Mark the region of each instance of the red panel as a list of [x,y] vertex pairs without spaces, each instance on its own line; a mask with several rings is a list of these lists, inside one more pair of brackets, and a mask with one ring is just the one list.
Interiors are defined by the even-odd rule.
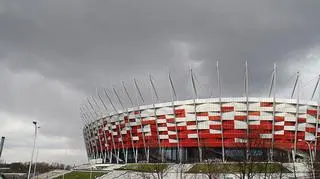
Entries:
[[185,110],[183,109],[176,109],[175,112],[176,117],[182,118],[185,117]]
[[235,118],[233,119],[238,120],[245,121],[247,118],[247,116],[235,116]]
[[298,123],[306,123],[306,118],[298,118]]
[[234,107],[221,107],[221,112],[229,112],[234,111]]
[[221,117],[219,116],[209,116],[209,120],[215,121],[216,120],[220,120]]
[[272,107],[273,105],[273,103],[271,102],[260,102],[260,107]]
[[308,111],[307,109],[307,114],[314,116],[318,115],[317,114],[317,110],[313,110],[309,109]]
[[249,115],[254,116],[260,116],[260,111],[249,111]]
[[208,112],[199,112],[195,115],[200,116],[208,116]]

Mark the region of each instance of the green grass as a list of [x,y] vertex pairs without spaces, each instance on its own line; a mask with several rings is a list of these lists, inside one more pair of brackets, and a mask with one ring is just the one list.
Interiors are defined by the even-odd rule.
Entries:
[[[90,173],[89,171],[87,172],[74,171],[69,173],[64,176],[64,179],[86,179],[90,178]],[[107,173],[101,172],[92,172],[92,179],[94,179],[103,175]],[[62,179],[62,176],[58,176],[60,177],[53,178],[56,179]]]
[[122,167],[116,170],[129,170],[141,172],[161,172],[168,168],[168,164],[146,164],[143,163],[139,164],[128,164]]
[[[189,173],[241,173],[241,171],[244,171],[245,166],[243,163],[239,164],[235,163],[224,164],[218,163],[214,163],[210,164],[196,164],[186,172]],[[290,172],[290,171],[279,164],[277,163],[267,163],[269,164],[261,163],[254,163],[252,164],[247,164],[247,168],[246,166],[247,171],[251,171],[253,173],[274,173],[281,172],[286,173]]]

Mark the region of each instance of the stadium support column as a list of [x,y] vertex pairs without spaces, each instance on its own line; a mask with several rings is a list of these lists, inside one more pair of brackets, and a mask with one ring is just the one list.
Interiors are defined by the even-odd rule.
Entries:
[[270,88],[269,93],[269,98],[271,95],[273,89],[273,112],[272,129],[272,139],[271,144],[270,157],[270,161],[273,161],[274,149],[274,143],[275,129],[274,125],[275,126],[276,107],[276,83],[277,67],[275,63],[274,63],[272,79]]
[[84,106],[89,114],[90,114],[91,118],[91,121],[89,125],[90,126],[88,127],[92,129],[89,131],[94,131],[93,134],[92,132],[93,136],[92,135],[90,136],[94,138],[95,154],[96,152],[95,156],[95,159],[97,159],[99,155],[98,150],[98,148],[96,138],[94,133],[96,132],[93,130],[95,130],[94,121],[93,119],[95,118],[91,112],[86,104],[84,104]]
[[198,135],[197,139],[199,155],[199,161],[202,162],[202,147],[200,145],[200,140],[199,131],[198,120],[196,106],[196,100],[198,97],[197,90],[195,84],[193,72],[191,67],[190,69],[191,80],[193,91],[193,100],[194,110],[196,123],[197,137]]
[[173,82],[171,78],[170,72],[168,75],[171,88],[171,101],[173,112],[175,127],[176,137],[177,143],[177,147],[179,158],[179,163],[183,162],[182,161],[182,151],[180,151],[180,142],[178,134],[177,125],[176,120],[175,107],[174,101],[177,100],[177,97]]
[[[145,136],[143,127],[141,113],[140,108],[140,104],[138,98],[138,97],[137,97],[138,111],[138,113],[140,121],[141,130],[143,142],[145,154],[148,164],[149,162],[149,148],[148,146],[148,151],[147,149],[145,140]],[[142,103],[144,103],[144,99],[141,92],[139,87],[137,83],[135,78],[133,78],[134,84],[137,92],[137,96],[139,96],[140,96],[140,100],[141,98]]]
[[85,124],[84,131],[86,132],[87,136],[87,141],[89,145],[90,149],[90,158],[94,158],[95,159],[94,147],[93,146],[91,140],[92,136],[90,134],[90,120],[86,113],[85,113],[83,108],[80,107],[80,111],[82,112],[82,116]]
[[[137,147],[135,150],[132,134],[132,128],[130,122],[129,115],[129,111],[127,111],[128,115],[129,124],[130,130],[131,141],[133,150],[133,154],[135,159],[135,163],[137,163],[138,154],[137,149],[138,151]],[[126,87],[124,81],[120,82],[122,83],[122,86],[127,97],[131,105],[132,108],[134,105],[132,100]]]
[[[113,136],[113,131],[111,130],[110,129],[108,125],[108,121],[107,119],[109,118],[106,118],[106,125],[108,131],[111,135],[111,144],[113,144],[109,146],[112,146],[109,152],[109,163],[112,163],[113,152],[112,149],[113,149],[115,153],[115,144]],[[97,94],[99,99],[108,114],[108,109],[100,94],[99,95],[99,91],[97,89]],[[109,117],[111,117],[110,114]],[[104,125],[105,127],[105,124],[103,124]],[[108,140],[107,138],[107,140],[106,143]],[[104,123],[104,121],[102,122]]]
[[98,119],[98,124],[100,120],[101,129],[103,133],[104,136],[105,146],[107,149],[106,151],[108,151],[104,153],[105,157],[104,156],[104,161],[106,164],[107,152],[108,154],[108,158],[110,157],[109,153],[109,149],[108,145],[106,145],[105,144],[107,144],[107,140],[106,134],[104,129],[104,125],[102,111],[100,107],[96,101],[94,97],[92,97],[92,99],[94,103],[97,107],[99,111],[101,114],[101,119]]
[[[96,114],[97,120],[94,121],[95,129],[96,129],[97,137],[99,142],[100,148],[100,155],[99,155],[102,160],[104,158],[102,144],[100,137],[99,130],[99,121],[100,115],[97,113],[89,99],[87,99],[90,106],[95,114]],[[97,125],[95,124],[96,122],[97,124]]]
[[[120,126],[120,115],[117,110],[112,101],[105,88],[104,87],[104,91],[106,96],[114,110],[117,115],[117,122],[114,123],[117,125],[121,141],[121,144],[123,152],[124,157],[124,159],[126,154],[125,151],[123,141],[123,139]],[[120,151],[119,150],[121,149],[118,149],[118,157],[119,159],[119,155]],[[118,125],[116,124],[118,121]]]
[[249,158],[249,153],[250,141],[251,143],[250,138],[250,131],[249,126],[250,128],[249,117],[249,99],[248,94],[249,96],[249,91],[248,87],[249,89],[248,70],[248,64],[246,60],[245,65],[245,81],[244,79],[245,85],[244,83],[245,88],[246,104],[246,117],[247,129],[247,133],[246,150],[246,159],[248,162]]
[[296,156],[297,140],[298,121],[299,115],[299,108],[300,92],[300,83],[299,78],[300,72],[297,72],[297,76],[294,87],[291,97],[292,98],[294,94],[296,88],[297,86],[297,94],[296,111],[296,118],[295,125],[294,142],[293,159],[293,162],[295,162]]
[[88,142],[88,140],[86,128],[86,120],[85,120],[83,115],[80,111],[80,115],[83,123],[83,129],[82,133],[83,131],[83,136],[86,148],[88,160],[89,160],[90,157],[91,159],[91,151],[90,146]]
[[89,123],[86,119],[86,117],[84,113],[82,111],[81,117],[82,115],[83,123],[84,121],[83,133],[85,140],[87,147],[88,145],[89,156],[88,154],[88,159],[93,157],[91,156],[94,156],[93,149],[89,135],[89,130],[87,129],[89,124]]
[[224,140],[223,127],[222,110],[221,111],[222,107],[222,99],[221,101],[222,95],[222,90],[220,78],[219,61],[217,61],[216,64],[217,78],[219,94],[219,110],[220,114],[221,130],[221,139],[222,155],[222,161],[225,162],[225,153]]
[[316,129],[315,138],[314,153],[314,160],[316,159],[317,149],[318,139],[318,135],[319,119],[319,112],[320,108],[319,110],[320,100],[320,90],[318,88],[319,83],[320,79],[320,74],[318,77],[318,80],[313,93],[311,99],[312,100],[317,89],[318,89],[319,93],[318,91],[317,106],[316,122]]
[[149,73],[149,79],[151,87],[152,90],[154,95],[152,95],[153,107],[153,111],[155,119],[156,130],[157,134],[158,145],[159,149],[159,153],[161,156],[161,160],[163,159],[162,146],[161,148],[160,137],[158,127],[158,120],[156,111],[155,102],[155,100],[158,104],[159,100],[159,97],[155,86],[152,79],[151,75]]
[[[115,88],[113,88],[113,91],[116,96],[119,103],[122,108],[123,111],[125,111],[128,118],[128,120],[129,120],[129,113],[128,108],[125,108],[122,101],[121,100]],[[129,127],[129,132],[131,143],[133,155],[135,155],[134,150],[133,142],[132,137],[132,133],[130,123],[130,121],[128,121],[128,123],[127,124]],[[128,160],[128,149],[127,147],[126,156],[126,164]],[[131,104],[132,106],[132,103]]]

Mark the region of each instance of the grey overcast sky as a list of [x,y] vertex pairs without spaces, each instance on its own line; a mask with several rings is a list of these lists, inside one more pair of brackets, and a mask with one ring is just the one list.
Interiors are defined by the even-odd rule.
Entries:
[[79,112],[79,108],[87,96],[94,95],[97,87],[105,87],[110,90],[112,85],[121,93],[121,80],[125,81],[132,95],[134,94],[132,83],[133,75],[138,80],[146,99],[146,103],[151,103],[147,79],[147,74],[152,74],[158,88],[161,101],[169,100],[170,93],[166,74],[171,71],[178,93],[179,99],[191,98],[191,87],[187,76],[189,67],[193,68],[196,75],[200,98],[216,96],[215,61],[220,59],[224,96],[243,96],[243,86],[244,62],[248,60],[250,80],[250,96],[266,96],[272,70],[273,63],[277,62],[279,71],[277,97],[288,97],[293,85],[295,71],[302,70],[302,97],[309,98],[320,68],[320,1],[224,1],[195,1],[191,0],[177,1],[130,1],[114,0],[110,1],[66,0],[49,1],[45,0],[0,0],[0,135],[5,135],[7,139],[2,159],[8,162],[29,160],[31,153],[33,129],[32,120],[38,120],[41,125],[40,136],[38,142],[40,150],[39,161],[62,162],[70,164],[86,162]]

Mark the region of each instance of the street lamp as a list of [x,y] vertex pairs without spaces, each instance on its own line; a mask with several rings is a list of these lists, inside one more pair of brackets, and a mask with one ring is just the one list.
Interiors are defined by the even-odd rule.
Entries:
[[[34,164],[34,168],[33,177],[37,176],[36,175],[36,171],[38,159],[39,151],[39,147],[40,146],[36,145],[36,156]],[[39,124],[37,128],[39,129],[38,130],[36,134],[36,140],[38,138],[40,126]]]
[[36,142],[37,132],[38,127],[37,125],[37,121],[33,121],[35,131],[34,136],[33,146],[31,158],[29,165],[29,167],[27,179],[30,179],[31,168],[32,166],[33,159],[35,147]]
[[315,173],[314,169],[313,158],[311,150],[311,144],[305,140],[300,139],[297,141],[302,141],[306,143],[308,147],[309,151],[310,160],[311,164],[312,170],[313,179],[315,179]]

